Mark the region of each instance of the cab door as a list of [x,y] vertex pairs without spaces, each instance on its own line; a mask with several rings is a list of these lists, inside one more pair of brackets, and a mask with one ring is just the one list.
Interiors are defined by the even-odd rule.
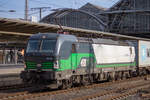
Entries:
[[84,43],[79,43],[79,48],[78,49],[79,55],[77,57],[79,61],[80,59],[80,65],[79,65],[81,69],[84,69],[87,74],[89,74],[93,73],[94,69],[92,68],[94,68],[93,63],[93,55],[91,54],[93,54],[91,46],[91,44],[86,42],[87,43],[82,42]]
[[71,56],[71,60],[72,70],[75,70],[77,67],[77,57],[76,44],[72,44]]
[[86,53],[87,53],[86,63],[87,65],[86,66],[87,70],[87,74],[92,74],[94,71],[94,65],[93,64],[94,62],[92,54],[93,54],[91,45],[92,44],[88,43],[83,44],[85,45],[85,49],[84,47]]

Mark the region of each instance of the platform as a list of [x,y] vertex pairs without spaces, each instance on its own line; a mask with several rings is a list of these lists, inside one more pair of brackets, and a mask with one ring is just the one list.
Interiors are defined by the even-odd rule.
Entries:
[[16,64],[18,65],[14,64],[0,64],[0,75],[2,75],[7,74],[5,75],[12,74],[19,74],[23,69],[24,71],[24,65],[22,64]]

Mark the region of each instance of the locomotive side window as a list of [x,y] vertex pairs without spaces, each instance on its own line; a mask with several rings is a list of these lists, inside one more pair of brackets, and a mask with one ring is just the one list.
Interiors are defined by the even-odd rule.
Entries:
[[77,48],[77,52],[80,53],[90,53],[92,50],[91,45],[87,43],[79,43],[79,48]]
[[76,53],[76,48],[75,44],[72,44],[72,53]]
[[63,42],[63,43],[60,48],[59,55],[61,59],[66,59],[70,56],[71,50],[71,44],[73,43],[67,41]]

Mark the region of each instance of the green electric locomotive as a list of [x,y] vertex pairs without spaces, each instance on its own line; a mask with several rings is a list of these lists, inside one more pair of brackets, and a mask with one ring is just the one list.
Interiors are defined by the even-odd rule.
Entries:
[[23,82],[37,84],[41,84],[51,86],[51,85],[62,88],[65,88],[73,86],[75,84],[86,84],[91,83],[95,81],[98,81],[112,79],[121,78],[125,76],[131,76],[136,70],[136,64],[135,47],[128,44],[132,44],[124,41],[116,41],[109,39],[103,39],[99,38],[95,39],[89,38],[85,38],[77,37],[73,35],[68,35],[52,33],[41,33],[33,35],[29,38],[26,50],[25,51],[25,66],[26,64],[25,70],[21,72],[21,75],[20,75],[23,80]]

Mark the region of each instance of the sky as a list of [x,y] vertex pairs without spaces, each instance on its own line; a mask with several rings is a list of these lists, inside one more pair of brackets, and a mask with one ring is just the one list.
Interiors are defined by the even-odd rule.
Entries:
[[[39,20],[39,12],[38,10],[34,11],[31,10],[31,8],[42,7],[50,7],[50,9],[48,9],[42,12],[42,17],[46,16],[47,15],[52,12],[51,9],[62,8],[71,8],[75,9],[79,8],[85,4],[89,2],[90,3],[95,4],[95,5],[103,7],[108,8],[115,4],[115,3],[119,1],[120,0],[27,0],[29,1],[28,5],[29,3],[29,19],[32,16],[36,16]],[[0,0],[0,17],[9,18],[22,18],[23,20],[24,16],[25,2],[25,0]],[[10,10],[14,10],[17,12],[7,12]]]

